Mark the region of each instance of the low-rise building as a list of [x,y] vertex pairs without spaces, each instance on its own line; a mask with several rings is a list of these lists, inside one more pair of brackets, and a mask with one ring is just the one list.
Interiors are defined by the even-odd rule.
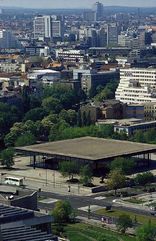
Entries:
[[126,120],[125,123],[122,124],[120,123],[114,125],[114,132],[123,133],[123,132],[127,134],[127,136],[130,136],[134,134],[135,132],[140,130],[140,131],[144,132],[152,129],[156,129],[156,121],[145,122],[135,123],[131,123],[127,121],[129,120]]

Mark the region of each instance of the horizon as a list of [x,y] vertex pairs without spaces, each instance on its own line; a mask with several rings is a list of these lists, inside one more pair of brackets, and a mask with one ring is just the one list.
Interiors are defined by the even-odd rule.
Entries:
[[[6,7],[15,8],[20,8],[39,9],[80,9],[84,8],[91,9],[93,4],[97,1],[95,0],[85,0],[77,2],[77,0],[57,0],[57,2],[55,2],[51,0],[44,0],[44,4],[42,0],[34,0],[33,2],[30,0],[24,1],[26,0],[0,0],[0,8]],[[120,7],[145,8],[149,8],[156,7],[156,1],[154,0],[150,0],[147,2],[142,1],[144,0],[131,0],[131,2],[128,1],[130,0],[119,0],[116,4],[116,1],[114,0],[107,0],[103,1],[104,0],[100,1],[99,2],[103,3],[104,7]]]

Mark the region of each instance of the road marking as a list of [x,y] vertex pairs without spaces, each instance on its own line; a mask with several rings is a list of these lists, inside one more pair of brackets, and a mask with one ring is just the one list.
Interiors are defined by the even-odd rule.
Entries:
[[[90,208],[91,212],[94,212],[98,210],[104,208],[102,206],[94,205],[90,205]],[[88,210],[89,206],[84,206],[86,207],[81,207],[77,209],[83,211],[88,212]]]
[[41,200],[38,202],[48,204],[54,203],[58,201],[58,199],[48,198],[46,199]]
[[94,198],[96,200],[103,200],[107,198],[103,196],[99,196]]

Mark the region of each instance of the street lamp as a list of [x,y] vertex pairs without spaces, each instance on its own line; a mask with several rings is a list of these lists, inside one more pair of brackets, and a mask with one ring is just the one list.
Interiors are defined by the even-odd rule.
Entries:
[[55,189],[55,169],[53,172],[53,186]]
[[89,204],[88,209],[88,219],[90,219],[91,209]]
[[46,178],[45,183],[46,181],[46,187],[47,185],[47,174],[48,176],[47,170],[46,157],[44,156],[43,155],[42,160],[43,160],[45,164],[46,174]]

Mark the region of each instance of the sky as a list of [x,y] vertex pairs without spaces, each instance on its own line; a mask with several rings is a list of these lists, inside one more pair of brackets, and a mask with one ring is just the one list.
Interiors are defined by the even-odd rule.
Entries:
[[[92,4],[97,1],[95,0],[0,0],[0,6],[26,7],[33,8],[91,8]],[[102,0],[99,2],[101,2],[106,6],[118,5],[121,6],[147,7],[151,7],[155,6],[156,8],[156,0],[147,0],[149,1],[143,0]]]

